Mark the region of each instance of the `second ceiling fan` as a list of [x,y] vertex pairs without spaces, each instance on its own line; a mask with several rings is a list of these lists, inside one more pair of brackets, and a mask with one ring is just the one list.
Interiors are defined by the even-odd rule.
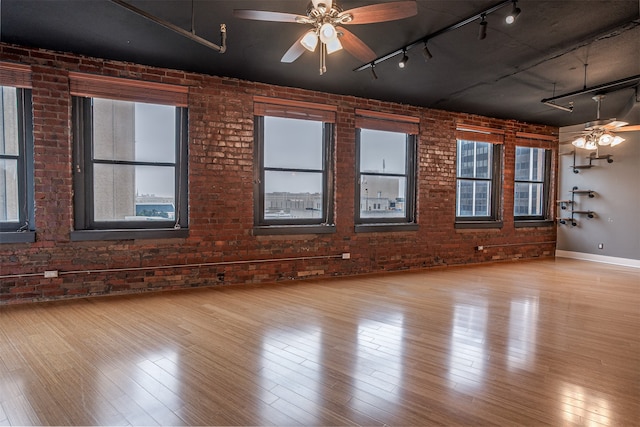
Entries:
[[417,5],[415,0],[385,3],[359,7],[343,11],[333,0],[312,0],[306,15],[299,15],[287,13],[255,10],[234,10],[233,15],[238,18],[264,21],[285,22],[311,25],[313,27],[305,32],[288,50],[281,59],[281,62],[290,63],[295,61],[307,50],[314,52],[319,46],[320,66],[319,70],[321,75],[326,72],[326,55],[330,54],[343,48],[351,54],[363,62],[371,62],[376,58],[376,54],[358,37],[346,29],[342,25],[376,23],[407,18],[417,14]]

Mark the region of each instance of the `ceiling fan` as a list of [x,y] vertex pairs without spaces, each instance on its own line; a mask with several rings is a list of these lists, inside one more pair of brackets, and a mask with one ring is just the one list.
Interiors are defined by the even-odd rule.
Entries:
[[333,0],[312,0],[305,15],[255,10],[234,10],[233,15],[238,18],[264,21],[285,22],[312,25],[311,29],[304,33],[288,50],[281,59],[281,62],[289,63],[293,62],[307,50],[313,52],[320,46],[320,76],[326,72],[326,55],[344,49],[363,62],[370,62],[376,58],[376,54],[358,37],[346,29],[343,25],[375,23],[403,19],[417,14],[417,5],[415,0],[385,3],[359,7],[343,11]]
[[615,146],[625,141],[625,139],[615,133],[622,132],[627,132],[640,131],[640,125],[630,125],[626,122],[614,119],[604,120],[600,120],[600,112],[601,102],[606,96],[602,94],[598,94],[592,98],[597,104],[597,112],[596,121],[586,123],[584,131],[577,131],[581,134],[571,142],[575,147],[590,150],[595,150],[600,146]]

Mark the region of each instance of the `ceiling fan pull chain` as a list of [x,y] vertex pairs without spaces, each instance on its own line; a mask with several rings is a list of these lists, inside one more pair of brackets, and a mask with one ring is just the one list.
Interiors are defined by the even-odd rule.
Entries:
[[319,74],[322,75],[326,72],[326,51],[325,44],[321,42],[320,45],[320,67]]

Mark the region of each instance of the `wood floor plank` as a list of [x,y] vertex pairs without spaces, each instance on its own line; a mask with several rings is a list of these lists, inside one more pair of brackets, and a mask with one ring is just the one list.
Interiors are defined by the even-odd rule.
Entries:
[[188,291],[84,299],[19,306],[0,306],[0,425],[526,425],[551,425],[640,426],[640,273],[638,269],[564,259],[542,260],[261,285],[196,289]]

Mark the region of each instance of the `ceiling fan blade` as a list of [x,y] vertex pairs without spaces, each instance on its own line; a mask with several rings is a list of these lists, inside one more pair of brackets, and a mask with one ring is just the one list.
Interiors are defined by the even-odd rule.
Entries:
[[344,11],[341,15],[349,13],[354,17],[350,22],[345,22],[345,24],[365,24],[382,22],[402,19],[417,15],[417,3],[413,1],[403,1],[379,4],[360,7]]
[[626,126],[620,127],[614,130],[614,132],[627,132],[640,131],[640,125],[633,125],[629,126]]
[[296,23],[298,18],[305,18],[298,15],[286,13],[266,11],[237,9],[233,11],[233,16],[237,18],[263,21],[282,22],[287,22]]
[[281,59],[281,62],[286,63],[292,63],[297,59],[304,53],[306,49],[301,43],[302,40],[307,33],[305,32],[288,50]]
[[345,50],[363,62],[372,62],[377,56],[361,39],[343,27],[337,27],[337,31],[342,34],[340,40]]
[[628,124],[627,122],[619,121],[614,121],[612,122],[604,125],[601,127],[607,130],[614,130],[617,128],[624,126]]

